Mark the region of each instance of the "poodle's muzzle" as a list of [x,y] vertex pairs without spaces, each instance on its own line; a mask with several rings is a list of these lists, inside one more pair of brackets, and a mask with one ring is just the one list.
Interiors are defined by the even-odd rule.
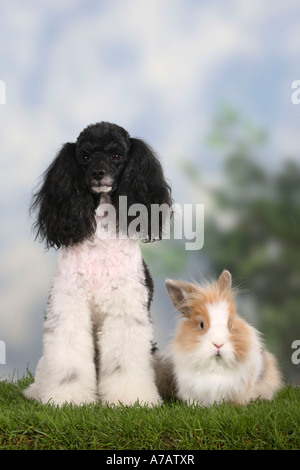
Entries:
[[96,193],[101,193],[103,192],[108,193],[112,192],[116,188],[119,171],[119,168],[110,161],[110,159],[102,155],[93,154],[92,163],[86,169],[86,178],[87,184],[91,192]]
[[94,171],[91,179],[89,184],[91,192],[98,193],[104,192],[107,193],[112,192],[115,188],[114,180],[111,176],[106,174],[106,171],[102,169],[103,170],[96,170]]

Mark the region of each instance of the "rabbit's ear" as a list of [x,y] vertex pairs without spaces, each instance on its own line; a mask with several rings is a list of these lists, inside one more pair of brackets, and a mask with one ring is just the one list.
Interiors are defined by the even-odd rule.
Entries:
[[176,309],[184,315],[189,316],[190,314],[190,306],[189,304],[190,294],[196,293],[197,289],[195,285],[186,282],[167,279],[165,283],[167,289],[171,300]]
[[217,282],[217,284],[221,291],[226,291],[226,290],[230,291],[232,283],[232,278],[231,273],[227,270],[223,270],[223,271],[219,278]]

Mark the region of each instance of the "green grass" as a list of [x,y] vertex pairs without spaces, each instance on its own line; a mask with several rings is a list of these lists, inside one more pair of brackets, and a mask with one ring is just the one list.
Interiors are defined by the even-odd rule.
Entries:
[[176,401],[151,409],[137,405],[133,407],[110,407],[98,405],[87,405],[80,407],[66,405],[61,408],[50,405],[45,405],[26,399],[21,393],[31,380],[29,375],[15,382],[4,381],[0,383],[0,449],[59,449],[152,450],[238,449],[300,449],[299,427],[300,423],[300,387],[289,386],[283,389],[272,402],[254,402],[246,406],[222,404],[206,409],[198,407],[189,407],[182,403]]

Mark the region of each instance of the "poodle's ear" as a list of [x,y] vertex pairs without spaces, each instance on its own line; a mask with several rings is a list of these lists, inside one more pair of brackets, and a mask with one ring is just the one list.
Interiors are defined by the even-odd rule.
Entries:
[[36,239],[45,240],[47,248],[52,247],[58,248],[63,245],[67,246],[79,243],[93,234],[95,230],[95,220],[94,216],[95,202],[92,194],[87,190],[84,177],[75,157],[76,147],[76,143],[66,143],[62,148],[52,163],[43,175],[43,181],[41,187],[38,192],[34,194],[31,206],[31,211],[38,211],[37,219],[34,225],[36,233]]
[[144,233],[146,240],[160,239],[162,236],[162,229],[164,222],[164,214],[160,213],[160,220],[156,230],[151,229],[151,205],[161,205],[166,204],[169,208],[172,204],[171,193],[170,187],[165,179],[161,165],[152,148],[143,141],[135,138],[130,138],[130,148],[128,156],[128,162],[119,181],[117,190],[113,194],[113,203],[118,205],[117,198],[120,196],[127,196],[127,207],[129,208],[134,204],[141,204],[146,207],[148,216],[148,229],[146,234]]

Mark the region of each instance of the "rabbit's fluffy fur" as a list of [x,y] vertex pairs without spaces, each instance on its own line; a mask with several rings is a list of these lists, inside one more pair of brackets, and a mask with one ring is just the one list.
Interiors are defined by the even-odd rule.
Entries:
[[234,293],[231,287],[231,274],[225,270],[217,281],[204,287],[181,281],[167,280],[166,285],[171,299],[175,307],[182,315],[180,319],[178,329],[169,347],[165,352],[156,352],[156,363],[157,383],[161,394],[166,397],[172,395],[191,404],[196,403],[202,406],[209,406],[215,402],[219,403],[223,401],[232,402],[243,404],[258,398],[270,400],[281,387],[283,382],[274,356],[265,349],[259,332],[244,320],[237,315]]

